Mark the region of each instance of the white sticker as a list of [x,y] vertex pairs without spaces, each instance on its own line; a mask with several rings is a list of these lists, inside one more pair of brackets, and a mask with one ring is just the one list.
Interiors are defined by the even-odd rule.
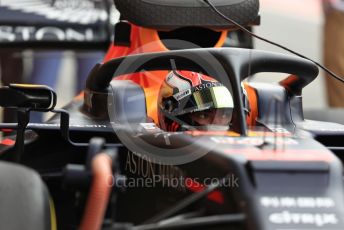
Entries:
[[269,215],[269,221],[274,224],[288,224],[309,225],[313,225],[317,227],[321,227],[325,225],[335,225],[339,222],[336,214],[332,213],[297,213],[286,211],[281,211],[283,212],[273,213]]
[[146,130],[153,130],[157,129],[157,126],[153,123],[140,123],[141,126]]
[[191,95],[191,90],[189,89],[178,93],[173,96],[177,101],[178,101],[190,95]]
[[282,208],[331,208],[335,207],[335,203],[333,199],[328,197],[260,197],[260,202],[263,207]]

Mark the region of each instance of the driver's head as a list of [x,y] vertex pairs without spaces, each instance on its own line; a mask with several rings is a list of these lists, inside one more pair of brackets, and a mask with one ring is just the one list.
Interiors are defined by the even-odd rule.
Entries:
[[217,126],[229,127],[229,125],[232,119],[233,107],[234,107],[233,98],[229,90],[219,82],[212,78],[199,73],[187,71],[171,71],[166,77],[160,89],[158,101],[158,105],[159,123],[161,128],[167,131],[179,131],[187,129],[205,129],[206,127]]

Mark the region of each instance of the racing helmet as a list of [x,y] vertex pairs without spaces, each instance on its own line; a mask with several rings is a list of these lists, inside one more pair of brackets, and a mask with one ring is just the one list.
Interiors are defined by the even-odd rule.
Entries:
[[212,78],[203,74],[189,71],[180,71],[174,70],[169,72],[161,85],[158,98],[158,115],[160,128],[166,131],[179,131],[196,129],[197,130],[209,130],[210,127],[221,127],[227,130],[231,122],[234,105],[232,94],[223,84]]

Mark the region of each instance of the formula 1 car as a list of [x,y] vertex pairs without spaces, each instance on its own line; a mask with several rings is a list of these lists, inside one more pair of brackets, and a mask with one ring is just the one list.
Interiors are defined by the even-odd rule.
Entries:
[[[50,88],[43,86],[13,84],[0,89],[0,106],[18,108],[18,124],[0,124],[3,132],[17,130],[17,135],[3,140],[1,146],[0,181],[0,228],[5,229],[57,229],[134,229],[334,229],[342,229],[344,225],[344,196],[341,140],[344,133],[343,126],[338,124],[304,120],[302,106],[302,89],[316,78],[319,71],[317,66],[309,60],[293,56],[243,48],[197,48],[135,54],[116,58],[95,66],[88,77],[85,90],[63,109],[55,109],[57,94]],[[233,95],[234,102],[233,119],[230,126],[223,130],[205,131],[191,128],[181,132],[166,132],[158,127],[156,119],[156,90],[161,81],[160,72],[178,69],[204,73],[213,77],[226,86]],[[117,0],[116,5],[124,16],[136,23],[141,24],[129,15],[133,8],[147,10],[156,4],[159,9],[150,11],[151,15],[173,7],[179,1],[171,1],[172,6],[164,1]],[[292,74],[277,84],[266,84],[247,81],[250,76],[263,72],[274,72]],[[30,111],[53,112],[57,114],[47,122],[40,124],[29,123]],[[231,10],[245,6],[255,8],[258,0],[225,2],[220,0],[217,7],[223,10],[227,7]],[[169,30],[169,17],[165,23],[155,24],[156,20],[144,21],[145,26]],[[257,12],[247,21],[241,23],[247,25],[257,17]],[[197,12],[195,5],[185,5]],[[217,18],[211,24],[219,26]],[[234,20],[240,21],[241,14]]]

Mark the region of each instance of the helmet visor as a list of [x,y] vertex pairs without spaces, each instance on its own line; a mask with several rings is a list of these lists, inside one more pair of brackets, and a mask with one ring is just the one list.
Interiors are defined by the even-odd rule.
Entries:
[[186,113],[191,113],[204,110],[211,109],[232,108],[234,107],[233,98],[231,94],[227,88],[223,86],[217,86],[213,87],[204,89],[200,89],[196,87],[193,89],[186,90],[179,93],[173,96],[179,105],[177,110],[171,112],[174,115],[182,115]]

